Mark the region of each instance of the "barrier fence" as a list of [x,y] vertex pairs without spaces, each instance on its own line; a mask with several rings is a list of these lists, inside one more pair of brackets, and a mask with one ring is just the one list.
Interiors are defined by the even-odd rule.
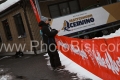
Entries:
[[79,65],[92,73],[101,78],[104,80],[120,80],[120,75],[119,77],[120,73],[120,37],[116,37],[108,39],[82,39],[72,38],[64,36],[56,36],[57,48],[66,56]]

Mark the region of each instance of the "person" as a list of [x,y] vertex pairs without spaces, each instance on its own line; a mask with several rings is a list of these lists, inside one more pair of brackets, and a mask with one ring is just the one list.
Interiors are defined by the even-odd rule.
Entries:
[[41,21],[39,23],[39,27],[41,28],[40,32],[42,35],[43,41],[46,45],[47,43],[47,48],[46,46],[48,54],[50,58],[50,62],[51,66],[53,69],[53,70],[60,69],[64,69],[65,67],[65,66],[61,64],[60,58],[57,50],[56,47],[55,37],[56,35],[59,31],[55,29],[52,29],[49,24],[49,22],[52,20],[47,18],[47,17],[41,17]]

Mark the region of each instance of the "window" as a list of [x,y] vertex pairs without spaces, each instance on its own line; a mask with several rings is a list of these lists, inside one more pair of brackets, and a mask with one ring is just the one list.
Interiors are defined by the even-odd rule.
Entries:
[[114,3],[120,0],[108,0],[110,4],[111,3]]
[[7,40],[12,40],[12,37],[9,25],[7,20],[6,20],[2,21],[2,22],[4,29],[4,30]]
[[79,11],[79,7],[77,6],[79,6],[77,1],[75,0],[74,1],[70,1],[69,4],[71,12],[71,13],[78,12]]
[[49,7],[50,13],[51,13],[51,17],[55,18],[53,17],[59,17],[60,16],[60,12],[58,6],[59,5],[53,5]]
[[1,35],[0,37],[0,44],[2,42]]
[[21,14],[20,13],[16,15],[15,14],[14,19],[18,33],[18,38],[21,38],[26,36],[25,30],[22,19]]
[[64,3],[59,4],[60,11],[62,16],[65,15],[70,14],[70,9],[69,11],[68,3],[66,2]]
[[53,18],[65,15],[77,12],[80,10],[78,2],[78,0],[72,0],[64,2],[51,5],[49,5],[49,10],[52,18]]
[[117,0],[111,0],[112,4],[113,3],[117,2]]

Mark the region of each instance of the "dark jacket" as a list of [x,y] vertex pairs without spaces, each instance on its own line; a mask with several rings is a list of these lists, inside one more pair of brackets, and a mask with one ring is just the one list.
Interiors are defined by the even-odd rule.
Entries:
[[55,37],[55,35],[59,32],[55,29],[52,29],[49,25],[49,24],[44,23],[46,22],[41,21],[39,24],[40,28],[41,26],[41,30],[43,34],[44,35],[42,35],[44,43],[48,44],[48,45],[52,43],[55,43],[56,45],[54,37]]

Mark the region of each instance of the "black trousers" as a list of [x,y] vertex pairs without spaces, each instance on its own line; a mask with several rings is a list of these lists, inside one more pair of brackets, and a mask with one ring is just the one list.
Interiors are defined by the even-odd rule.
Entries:
[[48,54],[50,58],[51,67],[54,68],[58,68],[56,67],[61,66],[61,63],[58,51],[57,50],[53,51],[52,51],[48,49]]

